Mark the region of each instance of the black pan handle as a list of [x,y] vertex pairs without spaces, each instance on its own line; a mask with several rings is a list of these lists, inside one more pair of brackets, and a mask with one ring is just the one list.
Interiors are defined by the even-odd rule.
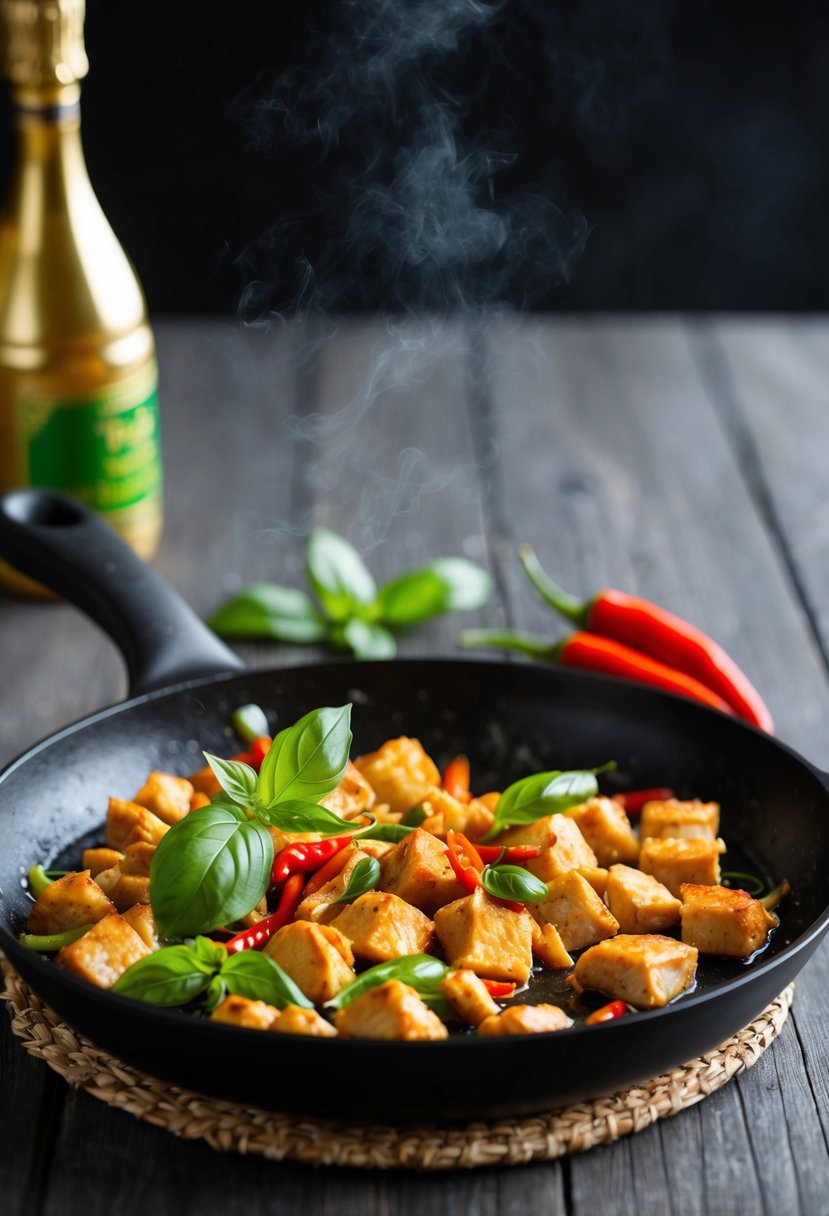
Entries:
[[59,594],[82,610],[108,633],[123,655],[127,667],[131,696],[196,678],[239,670],[244,665],[149,566],[142,562],[102,519],[74,500],[43,491],[28,489],[9,492],[0,498],[0,555],[11,565]]

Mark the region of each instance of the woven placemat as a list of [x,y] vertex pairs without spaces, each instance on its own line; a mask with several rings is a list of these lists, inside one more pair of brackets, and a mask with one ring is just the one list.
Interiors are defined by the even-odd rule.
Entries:
[[452,1127],[422,1125],[399,1128],[286,1115],[208,1097],[156,1080],[92,1045],[39,999],[7,963],[2,963],[7,987],[0,996],[9,1003],[13,1030],[29,1053],[44,1061],[71,1085],[79,1087],[98,1099],[186,1139],[202,1139],[219,1151],[259,1154],[269,1159],[366,1168],[452,1169],[525,1164],[583,1151],[641,1130],[702,1100],[753,1064],[780,1033],[791,1006],[794,988],[791,984],[750,1025],[715,1050],[645,1084],[617,1094],[545,1114]]

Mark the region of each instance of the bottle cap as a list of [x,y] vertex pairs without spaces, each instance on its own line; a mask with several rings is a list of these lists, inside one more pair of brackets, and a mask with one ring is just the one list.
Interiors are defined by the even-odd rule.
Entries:
[[2,70],[14,85],[33,88],[71,85],[85,76],[89,69],[83,38],[83,25],[85,13],[85,0],[0,0],[0,19],[3,35]]

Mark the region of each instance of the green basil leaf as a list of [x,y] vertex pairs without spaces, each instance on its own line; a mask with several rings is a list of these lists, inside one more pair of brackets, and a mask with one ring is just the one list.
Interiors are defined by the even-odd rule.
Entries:
[[244,916],[254,908],[267,890],[273,857],[273,845],[266,827],[255,820],[250,821],[224,806],[212,804],[191,813],[172,827],[163,837],[154,854],[150,871],[150,899],[161,937],[193,935],[206,932]]
[[257,738],[269,735],[269,726],[266,715],[260,706],[255,704],[249,704],[238,707],[231,716],[231,724],[234,730],[243,742],[250,744]]
[[326,622],[307,595],[302,591],[269,583],[254,583],[246,587],[220,607],[206,622],[217,633],[226,638],[266,638],[292,643],[312,643],[324,640],[326,633]]
[[348,541],[326,528],[316,528],[309,539],[306,562],[308,579],[323,609],[331,620],[343,621],[352,616],[359,607],[372,604],[376,596],[376,584],[357,551]]
[[495,807],[493,826],[482,839],[487,842],[498,835],[504,828],[532,823],[538,819],[552,814],[561,813],[586,801],[598,793],[597,774],[608,769],[606,765],[594,770],[551,771],[532,775],[515,782],[503,792]]
[[338,786],[347,765],[352,738],[350,727],[351,704],[340,707],[326,707],[313,710],[293,725],[278,733],[262,762],[258,783],[258,793],[263,806],[272,806],[277,802],[296,800],[318,801]]
[[416,990],[426,1004],[441,1016],[448,1016],[448,1008],[439,988],[440,983],[452,969],[439,960],[429,955],[418,954],[406,956],[377,965],[365,971],[325,1004],[336,1010],[345,1008],[364,993],[390,980],[397,979]]
[[419,805],[407,811],[402,817],[400,824],[414,828],[419,827],[428,817],[423,807]]
[[214,975],[209,984],[204,1001],[207,1012],[212,1013],[222,1002],[227,994],[227,989],[220,975]]
[[396,653],[396,642],[392,633],[382,625],[353,617],[344,624],[341,635],[345,645],[350,649],[357,658],[369,660],[393,658]]
[[227,956],[227,951],[223,945],[203,936],[196,936],[191,949],[195,958],[205,967],[213,971],[222,966]]
[[235,801],[242,804],[249,804],[255,801],[258,781],[258,776],[254,769],[240,761],[226,760],[204,751],[205,759],[225,792]]
[[386,823],[380,824],[376,823],[353,834],[352,839],[357,840],[362,838],[394,843],[398,843],[407,837],[414,830],[413,826],[406,826],[401,823]]
[[346,887],[342,894],[336,899],[329,901],[329,906],[351,903],[364,894],[376,888],[380,878],[381,870],[380,862],[375,857],[364,857],[357,862],[351,873]]
[[382,586],[378,593],[379,616],[387,625],[400,626],[416,624],[446,613],[477,609],[485,603],[491,593],[492,579],[486,571],[462,558],[439,559],[422,569],[405,572]]
[[538,903],[548,896],[548,885],[521,866],[509,865],[486,865],[481,875],[482,885],[489,894],[497,898],[520,903]]
[[245,950],[229,956],[222,969],[220,975],[229,992],[253,1000],[261,1000],[282,1010],[289,1004],[311,1009],[314,1005],[305,995],[286,972],[269,956],[257,951]]
[[258,808],[256,813],[260,821],[285,832],[319,833],[327,836],[347,834],[353,825],[328,809],[315,803],[293,800],[278,802],[267,808]]
[[215,968],[204,964],[197,956],[194,948],[184,945],[175,945],[163,948],[140,959],[127,968],[115,983],[112,990],[120,995],[162,1007],[173,1007],[187,1005],[209,987]]

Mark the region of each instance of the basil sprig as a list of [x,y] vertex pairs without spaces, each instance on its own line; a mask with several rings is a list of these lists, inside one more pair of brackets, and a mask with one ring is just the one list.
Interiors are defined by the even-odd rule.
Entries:
[[516,865],[494,865],[486,865],[481,874],[481,881],[485,890],[494,897],[514,902],[525,903],[538,903],[545,899],[548,893],[548,885],[524,868]]
[[292,643],[317,643],[325,640],[335,650],[348,650],[361,659],[392,658],[396,651],[394,630],[419,624],[449,612],[475,610],[485,603],[493,585],[489,573],[463,558],[441,558],[420,569],[404,571],[379,588],[356,549],[342,537],[326,528],[317,528],[310,537],[306,555],[306,575],[315,599],[298,590],[265,582],[251,584],[219,608],[207,622],[220,635],[230,638],[270,638]]
[[351,873],[346,887],[342,894],[336,899],[329,901],[328,906],[351,903],[364,894],[376,888],[381,874],[381,867],[379,861],[372,857],[364,857],[357,862]]
[[248,914],[262,898],[268,888],[274,849],[268,826],[276,826],[288,831],[318,831],[320,820],[327,834],[344,831],[344,821],[317,803],[338,785],[347,765],[351,741],[350,706],[316,709],[276,736],[258,774],[244,763],[205,755],[223,790],[223,796],[206,807],[194,811],[169,829],[156,849],[150,869],[150,900],[162,938],[200,935]]
[[344,1009],[356,999],[372,989],[391,980],[399,980],[414,989],[425,1003],[444,1019],[450,1016],[449,1008],[440,990],[440,984],[450,972],[451,968],[436,958],[422,953],[403,957],[379,964],[363,972],[325,1005],[335,1010]]
[[189,1005],[203,996],[207,1009],[214,1009],[228,993],[262,1001],[281,1009],[290,1004],[313,1009],[313,1004],[274,960],[263,953],[244,951],[229,956],[223,945],[197,936],[193,943],[167,946],[135,962],[117,980],[112,990],[118,994],[161,1007],[177,1007]]
[[493,825],[481,840],[488,843],[507,827],[533,823],[540,818],[565,811],[584,802],[598,794],[597,776],[615,766],[612,762],[592,770],[550,771],[531,775],[512,784],[502,793],[495,807]]

